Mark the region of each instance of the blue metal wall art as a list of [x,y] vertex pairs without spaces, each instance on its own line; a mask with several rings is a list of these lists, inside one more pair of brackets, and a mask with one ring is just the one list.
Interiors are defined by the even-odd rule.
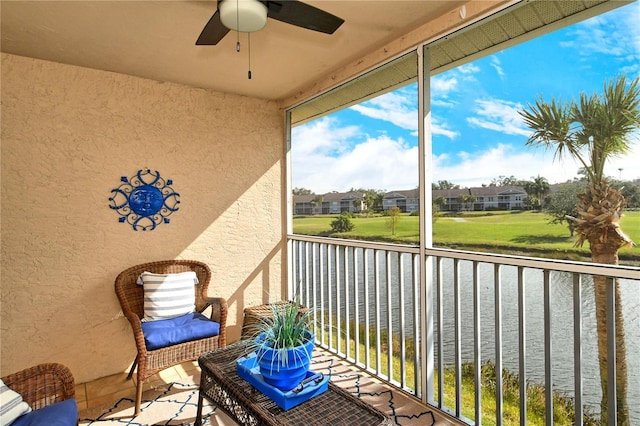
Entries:
[[111,190],[112,195],[109,199],[110,203],[110,208],[114,210],[120,215],[119,222],[131,225],[135,231],[141,229],[142,231],[153,230],[161,223],[170,223],[169,216],[179,209],[179,193],[175,192],[171,186],[173,181],[163,179],[158,171],[152,171],[147,168],[139,170],[135,175],[130,178],[122,176],[120,186]]

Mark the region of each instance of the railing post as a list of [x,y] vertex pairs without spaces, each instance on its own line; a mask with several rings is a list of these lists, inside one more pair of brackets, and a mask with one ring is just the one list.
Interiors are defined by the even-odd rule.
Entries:
[[413,315],[414,333],[413,337],[414,345],[414,370],[416,374],[414,374],[414,385],[417,395],[423,394],[425,389],[423,388],[421,378],[422,374],[417,374],[418,370],[421,365],[421,359],[425,357],[421,350],[421,345],[418,344],[421,340],[422,330],[423,329],[421,321],[422,316],[420,307],[423,306],[420,297],[421,293],[420,276],[421,270],[424,269],[420,266],[421,260],[420,254],[416,255],[412,255],[413,275],[413,298],[414,302],[413,309]]
[[501,264],[494,264],[494,274],[495,322],[495,352],[496,358],[495,363],[496,385],[496,424],[501,426],[503,415],[503,399],[502,360],[502,300],[501,269]]
[[482,426],[482,394],[481,396],[482,390],[481,371],[482,367],[481,348],[481,335],[480,294],[479,263],[474,261],[473,264],[473,277],[474,333],[474,377],[475,399],[475,426]]
[[380,352],[381,354],[380,327],[380,267],[379,254],[376,250],[374,254],[375,272],[374,299],[375,299],[374,305],[375,307],[375,328],[376,332],[375,334],[376,356],[376,365],[375,370],[378,375],[381,371],[381,359]]
[[[309,253],[310,249],[309,247],[313,248],[313,243],[308,242],[304,244],[304,264],[305,280],[301,287],[303,286],[308,289],[311,274],[310,269],[315,266],[315,262],[310,262],[309,259],[310,254]],[[296,284],[296,292],[298,288]]]
[[341,265],[336,267],[335,303],[335,316],[336,340],[335,347],[338,353],[341,353],[341,336],[343,319],[342,318],[342,305],[343,297],[342,286],[347,276],[345,270],[344,272],[348,246],[340,246],[337,251],[336,265]]
[[[351,247],[345,247],[344,264],[344,294],[343,298],[344,302],[344,313],[345,345],[344,352],[348,360],[350,356],[350,346],[351,348],[350,335],[350,300],[351,296],[350,287],[349,271],[350,259],[353,259],[355,252],[355,248]],[[352,274],[354,279],[355,281],[355,274]]]
[[[321,337],[321,341],[324,341],[325,335],[325,292],[324,294],[325,285],[328,285],[329,267],[330,263],[329,258],[329,245],[325,243],[324,248],[321,253],[321,265],[320,270],[322,271],[322,275],[321,286],[319,291],[320,331]],[[318,314],[316,310],[316,319]],[[317,327],[317,319],[316,322],[316,329]]]
[[606,301],[607,307],[606,311],[607,333],[607,406],[608,425],[617,425],[617,385],[616,362],[616,326],[615,315],[616,305],[615,307],[616,290],[615,279],[607,276],[606,283]]
[[583,425],[583,403],[582,399],[583,391],[582,356],[582,298],[580,274],[573,274],[573,299],[574,321],[574,372],[575,402],[574,406],[575,410],[575,425]]
[[387,342],[388,354],[387,363],[388,377],[389,381],[393,381],[393,330],[392,326],[393,322],[392,311],[392,300],[393,300],[391,291],[392,289],[392,271],[391,252],[387,251],[385,254],[386,262],[386,290],[387,312],[387,316],[386,320],[387,326]]
[[405,318],[405,269],[403,263],[403,254],[398,252],[398,270],[399,292],[399,328],[400,350],[400,383],[402,388],[406,388],[406,336],[405,329],[406,325]]
[[[359,276],[367,274],[365,270],[361,272],[358,263],[357,249],[354,248],[353,264],[354,278],[354,292],[353,296],[354,314],[353,313],[354,328],[355,352],[354,361],[356,365],[360,364],[360,313],[359,309],[360,303]],[[366,254],[364,249],[362,249],[360,262],[364,265],[364,258]]]
[[[364,261],[365,274],[364,279],[364,298],[365,302],[364,307],[364,313],[365,329],[364,333],[365,341],[365,358],[364,363],[367,369],[370,367],[371,358],[370,353],[370,315],[369,292],[369,257],[367,252],[365,250]],[[375,251],[371,250],[370,252],[375,258]]]
[[[315,294],[315,290],[318,285],[318,280],[320,273],[320,265],[316,261],[319,255],[319,243],[311,243],[311,257],[312,261],[311,268],[311,290],[309,287],[309,280],[306,284],[304,293],[305,299],[302,303],[308,308],[312,308],[313,306],[312,300],[315,301],[313,297],[311,297],[311,293]],[[302,295],[295,294],[295,295],[301,299]]]
[[519,377],[520,409],[520,426],[526,426],[527,422],[527,394],[526,353],[526,292],[524,272],[524,267],[518,267],[518,305],[519,319],[518,323],[519,335]]
[[460,263],[459,259],[454,259],[454,275],[453,279],[454,287],[454,349],[455,368],[454,366],[455,376],[455,411],[457,417],[461,417],[462,413],[462,368],[461,345],[461,334],[460,313],[461,309],[460,290]]
[[[443,336],[443,324],[444,316],[442,307],[443,303],[443,265],[442,267],[443,259],[438,257],[434,258],[436,262],[436,290],[437,322],[437,332],[438,336]],[[438,375],[438,407],[444,407],[444,339],[439,338],[437,342],[437,351],[438,363],[437,367]]]
[[546,415],[545,417],[547,426],[553,426],[554,422],[553,409],[554,411],[553,397],[552,350],[552,334],[551,321],[552,315],[551,306],[550,283],[550,271],[545,269],[543,274],[544,310],[544,330],[545,352],[545,405]]

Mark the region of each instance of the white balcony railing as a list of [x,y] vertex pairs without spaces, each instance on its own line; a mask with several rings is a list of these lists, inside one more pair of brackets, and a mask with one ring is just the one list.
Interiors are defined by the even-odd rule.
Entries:
[[[628,401],[640,400],[640,303],[640,271],[636,268],[436,249],[427,249],[422,263],[418,247],[311,237],[289,236],[291,295],[311,309],[317,339],[320,345],[385,381],[470,424],[480,424],[483,412],[481,392],[492,392],[496,424],[503,424],[505,374],[519,379],[520,424],[527,424],[527,385],[534,384],[544,388],[546,425],[554,424],[553,393],[561,394],[574,405],[575,415],[574,424],[583,424],[583,415],[598,416],[601,399],[592,275],[599,275],[619,280],[626,328],[629,392]],[[608,336],[614,336],[614,285],[608,285]],[[608,339],[608,376],[613,377],[617,367],[614,340]],[[493,379],[495,390],[481,387],[484,366],[495,367]],[[630,404],[631,424],[640,423],[640,406]],[[608,407],[616,407],[616,386],[608,386]],[[616,424],[616,410],[608,410],[608,424]]]

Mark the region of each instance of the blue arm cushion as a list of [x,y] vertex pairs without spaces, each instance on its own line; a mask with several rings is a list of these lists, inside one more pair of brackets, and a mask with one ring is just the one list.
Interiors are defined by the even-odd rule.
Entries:
[[76,400],[72,398],[67,400],[50,405],[44,407],[30,412],[19,417],[12,423],[12,426],[76,426],[78,422],[78,412]]

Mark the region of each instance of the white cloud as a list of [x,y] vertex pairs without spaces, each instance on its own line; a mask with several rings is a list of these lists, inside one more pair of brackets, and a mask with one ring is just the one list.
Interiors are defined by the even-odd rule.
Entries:
[[[452,164],[451,154],[433,157],[433,167],[434,171],[432,181],[447,180],[465,187],[472,187],[490,183],[493,179],[502,176],[514,176],[519,179],[527,180],[539,175],[545,177],[551,183],[560,183],[577,177],[581,164],[571,158],[564,158],[561,162],[553,158],[553,151],[547,151],[531,149],[523,151],[507,144],[500,144],[486,151],[473,153],[459,152],[455,154],[456,164]],[[605,174],[610,177],[628,180],[640,178],[640,162],[636,159],[640,158],[640,142],[632,146],[632,152],[622,158],[610,159],[605,168]]]
[[437,117],[432,117],[431,129],[432,135],[441,135],[453,140],[460,136],[460,132],[458,131],[452,130],[449,128],[447,123],[442,123]]
[[[349,108],[367,117],[381,120],[410,131],[417,135],[417,122],[418,114],[416,85],[411,85],[406,88],[384,94],[363,103]],[[481,71],[477,65],[470,63],[458,67],[453,73],[448,73],[444,76],[436,76],[431,79],[431,85],[432,105],[449,108],[457,107],[457,102],[449,98],[459,91],[459,83],[461,79],[466,82],[475,80],[474,75]],[[459,131],[452,130],[446,121],[441,116],[439,120],[434,118],[431,125],[433,135],[441,135],[453,140],[460,135]]]
[[417,105],[417,92],[409,90],[401,90],[387,93],[365,102],[351,107],[352,110],[356,111],[365,116],[386,121],[398,127],[413,131],[417,130],[417,118],[418,114]]
[[512,145],[500,144],[485,151],[473,153],[461,152],[455,154],[460,161],[450,165],[450,158],[434,157],[433,161],[434,171],[432,180],[436,182],[440,180],[448,180],[463,187],[473,187],[488,184],[494,179],[500,176],[514,176],[519,179],[528,179],[540,175],[546,177],[550,183],[562,182],[574,178],[579,167],[575,162],[569,161],[559,164],[552,162],[552,154],[542,152],[526,151],[518,151]]
[[452,109],[450,108],[455,108],[458,104],[457,102],[444,99],[432,99],[431,105],[436,107],[442,107]]
[[[392,124],[400,128],[412,131],[417,137],[418,123],[417,96],[415,84],[408,88],[384,94],[366,102],[351,107],[349,108],[367,117],[381,120]],[[447,124],[435,119],[432,121],[432,133],[442,135],[450,139],[454,139],[459,136],[459,132],[450,129]],[[446,91],[453,90],[457,84],[452,81],[448,80],[439,82],[440,91]]]
[[359,127],[354,125],[348,126],[339,126],[336,120],[326,117],[301,126],[295,127],[292,131],[295,142],[294,151],[298,158],[304,159],[316,156],[328,157],[337,156],[344,152],[347,148],[345,141],[351,140],[359,135],[360,131]]
[[495,55],[490,56],[490,66],[495,69],[496,73],[502,78],[505,74],[502,67],[500,59]]
[[[322,126],[318,126],[313,132],[307,131],[295,132],[292,149],[293,167],[293,186],[310,189],[317,193],[324,193],[332,191],[346,191],[353,187],[384,189],[412,188],[416,186],[418,178],[418,147],[412,147],[400,140],[394,140],[385,135],[374,138],[368,138],[364,142],[354,146],[350,149],[333,149],[332,152],[341,152],[336,156],[328,155],[327,150],[298,150],[298,144],[303,137],[321,139],[329,134],[319,130],[332,123],[328,120]],[[314,143],[310,140],[305,140],[302,145]]]
[[472,63],[467,63],[457,67],[457,69],[461,74],[468,75],[472,75],[477,73],[480,72],[480,68],[476,65]]
[[573,26],[567,33],[570,40],[559,44],[563,47],[576,49],[583,57],[591,57],[596,54],[601,54],[611,57],[628,64],[621,69],[622,72],[638,73],[640,69],[640,32],[637,31],[640,20],[640,6],[637,1],[629,5],[625,6],[606,14],[600,15]]
[[[353,187],[371,188],[381,190],[410,189],[416,187],[418,179],[418,148],[407,144],[400,140],[394,140],[385,135],[366,139],[362,144],[354,145],[347,140],[352,136],[363,134],[354,126],[341,128],[336,120],[325,118],[294,129],[292,153],[293,163],[293,186],[310,189],[317,193],[348,190]],[[500,176],[514,176],[519,179],[530,179],[538,175],[546,177],[550,183],[557,183],[576,178],[580,165],[569,157],[560,162],[553,159],[553,152],[540,149],[524,149],[507,144],[498,144],[486,150],[474,153],[463,151],[446,153],[432,158],[433,174],[431,181],[447,180],[465,187],[479,186],[489,183]],[[615,178],[632,179],[640,178],[640,142],[636,135],[631,152],[623,158],[612,159],[604,170],[607,175]]]
[[520,135],[528,137],[532,132],[524,126],[522,118],[517,111],[523,107],[518,103],[504,100],[494,99],[481,99],[475,101],[476,105],[474,111],[478,117],[470,117],[466,119],[470,125],[496,131],[504,134],[515,135]]
[[[435,76],[431,78],[431,88],[432,98],[447,98],[450,93],[458,89],[458,82],[457,78],[450,76],[450,74],[445,74],[448,76]],[[465,66],[457,68],[459,70]],[[478,67],[474,66],[476,69]]]
[[[459,101],[455,98],[461,93],[460,82],[461,80],[467,89],[470,83],[476,82],[475,74],[480,72],[480,68],[474,63],[467,63],[456,68],[446,73],[432,77],[430,90],[431,94],[431,105],[435,108],[445,108],[451,110],[459,106]],[[431,130],[433,135],[441,135],[453,140],[460,136],[460,132],[452,129],[448,114],[443,114],[439,116],[432,116]]]

